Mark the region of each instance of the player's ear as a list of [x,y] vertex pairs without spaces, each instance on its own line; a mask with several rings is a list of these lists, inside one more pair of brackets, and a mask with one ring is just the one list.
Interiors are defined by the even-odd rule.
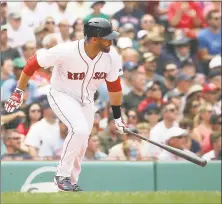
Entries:
[[91,39],[94,44],[97,44],[98,42],[98,38],[94,37],[91,38]]

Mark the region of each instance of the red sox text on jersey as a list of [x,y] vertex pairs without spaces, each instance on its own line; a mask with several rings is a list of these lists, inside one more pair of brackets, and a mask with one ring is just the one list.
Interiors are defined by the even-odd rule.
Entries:
[[[78,73],[74,73],[68,72],[68,79],[75,80],[83,80],[85,77],[85,72]],[[93,79],[98,80],[105,79],[107,75],[107,73],[103,72],[95,72],[93,76]]]

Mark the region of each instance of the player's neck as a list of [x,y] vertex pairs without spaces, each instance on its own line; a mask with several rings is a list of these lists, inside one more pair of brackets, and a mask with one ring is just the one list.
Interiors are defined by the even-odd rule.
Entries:
[[84,48],[87,55],[87,56],[93,60],[98,54],[100,51],[101,50],[98,50],[95,48],[96,47],[92,45],[86,41],[84,43]]

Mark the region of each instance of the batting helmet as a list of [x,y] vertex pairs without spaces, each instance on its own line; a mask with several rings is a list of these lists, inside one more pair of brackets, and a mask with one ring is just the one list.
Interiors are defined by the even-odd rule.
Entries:
[[115,31],[112,30],[112,25],[110,21],[106,19],[102,18],[91,18],[84,26],[84,35],[86,38],[93,37],[99,37],[108,40],[112,40],[116,39],[119,35],[119,33]]

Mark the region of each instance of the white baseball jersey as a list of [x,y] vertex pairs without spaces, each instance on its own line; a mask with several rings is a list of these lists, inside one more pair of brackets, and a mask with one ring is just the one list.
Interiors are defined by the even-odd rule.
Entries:
[[89,58],[85,51],[84,46],[84,40],[80,40],[71,42],[60,44],[48,50],[42,50],[37,53],[37,60],[40,66],[45,68],[54,67],[53,69],[51,81],[52,88],[58,91],[66,93],[77,100],[83,105],[93,102],[94,94],[99,86],[105,79],[110,82],[117,80],[118,76],[122,74],[122,64],[121,59],[119,55],[115,49],[111,46],[110,52],[106,53],[100,52],[93,60]]

